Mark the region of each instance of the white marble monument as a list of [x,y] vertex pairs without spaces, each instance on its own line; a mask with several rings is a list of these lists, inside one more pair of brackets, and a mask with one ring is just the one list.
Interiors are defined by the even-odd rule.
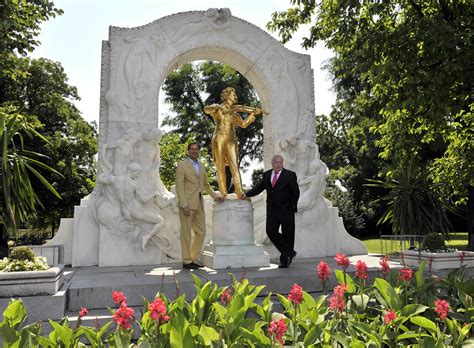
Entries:
[[[263,30],[241,19],[232,16],[229,9],[210,9],[174,14],[137,28],[110,27],[108,40],[102,43],[101,95],[99,129],[99,150],[98,176],[94,192],[75,209],[74,220],[63,223],[59,232],[49,245],[65,244],[65,260],[71,260],[72,266],[109,266],[154,264],[180,261],[179,222],[175,195],[163,186],[159,173],[160,158],[159,145],[161,133],[158,129],[158,95],[160,87],[169,73],[181,65],[196,60],[217,60],[232,66],[246,77],[258,93],[263,108],[271,114],[264,119],[264,156],[265,168],[270,168],[271,157],[278,152],[284,157],[286,167],[295,171],[298,175],[301,192],[299,211],[296,216],[296,249],[299,257],[325,257],[340,252],[348,254],[363,254],[367,252],[363,243],[349,235],[345,230],[337,209],[323,198],[327,168],[319,157],[318,147],[314,140],[314,82],[309,55],[298,54],[287,49]],[[262,195],[252,199],[254,210],[254,240],[274,256],[276,250],[265,236],[265,203]],[[211,237],[210,231],[216,231],[214,238],[219,238],[219,230],[214,230],[211,202],[206,201],[207,210],[208,242]],[[232,243],[253,239],[247,235],[234,239]]]

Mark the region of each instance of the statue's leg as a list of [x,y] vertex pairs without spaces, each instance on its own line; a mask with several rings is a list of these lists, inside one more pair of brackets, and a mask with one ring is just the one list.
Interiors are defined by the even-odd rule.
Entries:
[[226,197],[228,192],[227,191],[226,183],[225,166],[225,139],[221,136],[215,135],[212,142],[214,155],[213,155],[215,162],[217,173],[217,179],[218,183],[219,191],[222,197]]
[[227,145],[227,151],[226,153],[229,161],[229,165],[232,176],[234,182],[235,192],[238,198],[242,198],[244,193],[242,186],[242,183],[240,173],[238,166],[238,146],[235,140],[231,140],[233,141],[228,141]]

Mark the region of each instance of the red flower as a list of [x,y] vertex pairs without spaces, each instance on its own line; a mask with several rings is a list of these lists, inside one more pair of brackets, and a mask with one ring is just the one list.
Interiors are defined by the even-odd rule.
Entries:
[[271,337],[272,335],[283,347],[284,341],[284,337],[286,330],[287,332],[287,327],[284,319],[279,319],[281,320],[269,322],[271,323],[270,324],[268,330],[268,331]]
[[330,275],[331,269],[328,264],[321,260],[320,260],[319,264],[317,267],[318,275],[321,282],[327,281],[329,279]]
[[88,309],[86,307],[82,307],[80,311],[79,312],[79,318],[81,318],[85,316],[87,313],[88,315]]
[[127,297],[122,293],[124,292],[117,291],[113,291],[112,294],[113,301],[117,304],[121,305],[120,304],[127,301]]
[[165,315],[167,314],[167,310],[165,304],[160,298],[156,298],[153,302],[148,305],[148,310],[151,311],[150,315],[151,316],[149,317],[155,321],[163,322],[161,321],[167,321],[169,320],[169,316]]
[[399,270],[398,279],[400,281],[404,281],[411,282],[413,277],[413,270],[408,268],[404,268]]
[[391,269],[388,263],[388,256],[385,256],[380,259],[379,263],[381,267],[380,266],[380,271],[382,274],[382,275],[386,276],[390,273]]
[[219,298],[220,302],[223,306],[225,306],[229,304],[231,300],[230,289],[228,288],[226,288],[226,290],[222,292]]
[[296,304],[300,304],[302,302],[303,298],[302,287],[297,284],[294,284],[289,295],[288,294],[288,299]]
[[334,293],[332,297],[330,299],[330,308],[333,310],[337,310],[341,312],[345,309],[345,305],[344,294],[346,289],[346,285],[339,285],[334,288]]
[[355,276],[360,279],[368,279],[368,269],[366,263],[360,260],[356,262],[356,269]]
[[393,311],[391,308],[385,315],[384,317],[384,321],[386,324],[390,324],[391,322],[397,318],[397,316]]
[[113,315],[113,319],[119,327],[123,330],[127,330],[131,328],[132,326],[132,322],[134,318],[134,309],[129,307],[128,307],[126,302],[122,302],[119,308],[115,311]]
[[344,271],[349,267],[350,263],[350,262],[346,255],[338,253],[337,252],[334,259],[337,261],[338,265],[342,266],[344,270]]
[[439,314],[440,319],[444,319],[447,317],[449,310],[449,305],[447,301],[440,299],[439,299],[435,301],[435,312]]

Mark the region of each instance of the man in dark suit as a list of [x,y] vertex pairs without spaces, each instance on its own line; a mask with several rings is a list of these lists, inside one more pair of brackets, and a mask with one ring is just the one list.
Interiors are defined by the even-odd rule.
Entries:
[[[292,260],[296,255],[294,248],[295,232],[295,214],[297,211],[297,204],[300,193],[295,172],[283,168],[283,158],[279,154],[272,157],[272,169],[264,172],[262,181],[251,190],[246,193],[247,198],[260,194],[265,189],[267,193],[267,209],[266,232],[269,238],[281,254],[279,268],[287,268],[291,264]],[[278,233],[281,225],[282,234]]]

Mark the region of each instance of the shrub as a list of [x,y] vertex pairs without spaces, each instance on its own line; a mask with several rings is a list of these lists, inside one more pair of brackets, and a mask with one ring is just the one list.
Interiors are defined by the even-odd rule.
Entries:
[[45,257],[36,257],[31,247],[19,246],[12,250],[9,257],[2,260],[0,260],[0,271],[7,272],[35,271],[48,270],[49,266]]
[[422,243],[422,249],[428,251],[435,252],[442,251],[446,251],[447,249],[444,237],[437,233],[430,233],[425,236]]
[[35,258],[34,250],[30,247],[22,246],[18,246],[20,247],[15,247],[11,252],[9,256],[10,261],[11,260],[26,261],[34,262]]

